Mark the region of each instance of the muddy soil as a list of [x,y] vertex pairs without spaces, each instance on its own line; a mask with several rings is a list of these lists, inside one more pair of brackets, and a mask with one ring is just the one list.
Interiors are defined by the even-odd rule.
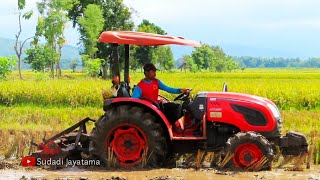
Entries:
[[0,179],[10,180],[13,179],[27,179],[38,180],[45,179],[52,180],[50,179],[59,180],[80,180],[94,179],[105,180],[109,179],[128,180],[169,180],[181,180],[188,179],[192,180],[213,179],[291,179],[295,179],[299,180],[303,179],[310,180],[320,179],[320,167],[319,165],[313,166],[309,169],[305,169],[302,171],[289,171],[285,169],[273,169],[272,171],[250,172],[221,171],[210,168],[201,169],[197,171],[193,169],[187,169],[179,168],[167,169],[133,170],[129,171],[119,170],[107,170],[99,168],[93,168],[87,169],[75,167],[70,167],[56,170],[30,167],[25,168],[18,166],[12,167],[8,166],[0,170]]

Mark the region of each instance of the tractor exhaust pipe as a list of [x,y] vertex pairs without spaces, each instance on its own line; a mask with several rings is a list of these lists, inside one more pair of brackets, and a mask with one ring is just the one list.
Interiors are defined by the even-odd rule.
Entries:
[[223,86],[222,92],[223,90],[223,92],[227,92],[228,91],[227,84],[228,83],[224,83]]

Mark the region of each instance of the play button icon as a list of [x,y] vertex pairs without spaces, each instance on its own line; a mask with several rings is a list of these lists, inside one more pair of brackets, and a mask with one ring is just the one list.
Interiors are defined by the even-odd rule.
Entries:
[[36,158],[35,157],[27,156],[25,157],[23,157],[21,163],[21,165],[25,167],[28,166],[35,166],[36,164]]

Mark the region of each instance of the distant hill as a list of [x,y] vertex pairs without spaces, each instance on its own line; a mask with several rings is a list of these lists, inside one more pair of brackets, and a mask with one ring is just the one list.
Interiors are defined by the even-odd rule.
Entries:
[[[260,57],[271,58],[275,57],[290,58],[296,58],[298,57],[306,59],[309,57],[317,57],[315,53],[303,52],[295,52],[291,50],[280,50],[271,48],[261,47],[252,46],[248,45],[222,43],[224,44],[211,44],[220,46],[227,55],[234,57],[248,56],[253,57]],[[175,63],[176,67],[179,67],[182,63],[178,60],[184,55],[191,55],[191,54],[194,49],[195,48],[183,46],[178,46],[172,45],[174,46],[171,46],[173,54],[174,54]]]
[[282,49],[282,50],[271,48],[255,46],[239,44],[234,44],[224,43],[220,45],[219,45],[224,51],[227,55],[234,56],[243,56],[262,57],[277,57],[290,58],[299,57],[303,54],[300,52],[294,52],[291,50],[286,50]]
[[[63,69],[70,69],[70,63],[72,59],[77,59],[80,66],[81,62],[81,57],[79,53],[79,48],[78,48],[74,46],[66,45],[62,48],[61,67]],[[16,55],[14,49],[15,40],[11,39],[3,38],[0,37],[0,56],[5,56],[5,57],[13,55],[15,56]],[[29,65],[23,63],[22,65],[22,69],[29,69]],[[24,50],[30,47],[30,45],[29,43],[25,43]],[[23,54],[22,57],[23,59],[25,56],[25,54]]]
[[[300,55],[303,53],[298,52],[286,51],[282,50],[282,51],[275,49],[262,47],[258,47],[246,45],[234,44],[229,44],[227,43],[223,44],[218,44],[228,56],[241,56],[262,57],[282,57],[286,58],[305,57],[310,57],[306,55],[302,56]],[[186,54],[190,55],[193,50],[193,48],[192,47],[180,46],[174,46],[176,45],[172,46],[172,51],[174,55],[174,58],[177,59],[181,58],[182,56]],[[211,44],[214,45],[218,45],[216,44]]]

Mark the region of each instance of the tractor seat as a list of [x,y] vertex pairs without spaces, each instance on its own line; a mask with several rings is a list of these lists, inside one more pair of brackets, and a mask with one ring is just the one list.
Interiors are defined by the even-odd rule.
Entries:
[[130,97],[129,93],[125,87],[121,87],[118,91],[118,97]]
[[117,97],[130,97],[129,91],[130,93],[130,87],[124,82],[122,82],[117,85],[120,86],[117,92]]
[[163,103],[165,102],[161,102],[160,104],[161,110],[167,118],[168,120],[172,125],[176,123],[182,116],[182,105],[177,103],[169,102]]

